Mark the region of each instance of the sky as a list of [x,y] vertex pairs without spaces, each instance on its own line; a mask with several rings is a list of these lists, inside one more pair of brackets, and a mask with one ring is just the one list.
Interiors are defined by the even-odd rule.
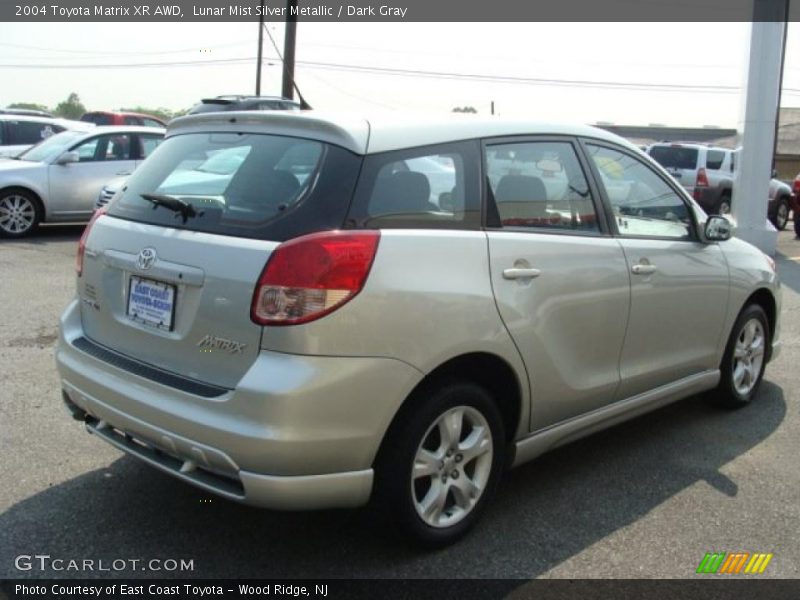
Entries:
[[[298,23],[296,80],[305,98],[316,109],[367,112],[390,110],[448,112],[457,106],[471,106],[488,115],[493,101],[498,115],[579,123],[649,124],[736,127],[741,117],[750,23],[303,23]],[[136,106],[187,108],[203,98],[221,94],[254,92],[258,23],[4,23],[0,23],[0,107],[13,102],[33,102],[54,106],[75,91],[90,111]],[[789,24],[782,106],[800,106],[800,23]],[[261,94],[280,94],[281,66],[269,38],[265,36]],[[269,30],[282,52],[284,23],[269,23]]]

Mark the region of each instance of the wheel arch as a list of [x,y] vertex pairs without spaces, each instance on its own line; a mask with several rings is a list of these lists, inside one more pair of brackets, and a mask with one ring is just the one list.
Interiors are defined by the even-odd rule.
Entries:
[[454,380],[467,381],[484,387],[492,396],[502,415],[506,439],[510,447],[515,439],[522,415],[523,389],[520,377],[506,360],[498,355],[486,352],[473,352],[454,357],[439,365],[422,378],[407,396],[396,412],[384,434],[374,460],[378,461],[395,427],[399,423],[414,409],[416,404],[420,402],[425,389],[432,388],[445,382]]
[[745,301],[740,311],[751,304],[755,304],[761,307],[766,312],[769,328],[769,344],[766,350],[766,358],[767,362],[771,359],[772,349],[772,341],[777,323],[777,302],[772,292],[768,289],[762,287],[753,292]]
[[46,221],[47,214],[45,205],[42,199],[41,194],[29,186],[22,184],[12,184],[0,188],[0,196],[11,191],[19,191],[30,195],[37,205],[42,222]]

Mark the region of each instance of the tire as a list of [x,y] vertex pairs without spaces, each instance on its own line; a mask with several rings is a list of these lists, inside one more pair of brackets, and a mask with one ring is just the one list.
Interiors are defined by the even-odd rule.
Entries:
[[781,231],[785,229],[789,219],[789,214],[790,210],[788,202],[786,198],[782,197],[778,201],[774,215],[771,216],[770,219],[777,230]]
[[721,374],[720,383],[711,396],[718,405],[731,409],[740,408],[749,404],[757,392],[761,384],[766,363],[766,349],[771,337],[767,316],[762,307],[756,304],[750,304],[745,307],[736,320],[726,347],[720,368]]
[[[504,465],[505,443],[503,420],[497,406],[488,392],[481,387],[468,382],[449,381],[416,392],[398,416],[387,434],[376,462],[376,485],[375,504],[382,521],[390,521],[394,529],[412,541],[430,547],[440,547],[451,544],[467,533],[479,519],[496,488]],[[450,436],[449,444],[446,432],[457,429],[459,433]]]
[[14,238],[20,238],[32,233],[37,229],[42,217],[42,212],[38,200],[29,192],[25,190],[12,188],[0,192],[0,236]]
[[794,230],[797,238],[800,238],[800,215],[798,215],[798,211],[796,207],[793,211],[793,220]]

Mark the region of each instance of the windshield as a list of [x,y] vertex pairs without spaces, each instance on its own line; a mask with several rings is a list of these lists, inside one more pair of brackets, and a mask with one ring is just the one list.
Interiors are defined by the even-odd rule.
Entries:
[[66,131],[50,137],[35,145],[18,155],[18,159],[29,161],[48,162],[53,160],[69,148],[71,144],[79,139],[85,132]]
[[[269,236],[277,240],[291,229],[323,228],[341,227],[354,186],[360,159],[344,150],[315,141],[273,135],[234,133],[193,133],[170,137],[164,141],[129,179],[122,193],[109,210],[110,215],[159,225],[249,237]],[[183,223],[168,206],[190,206],[194,214]],[[158,197],[154,208],[153,197]]]
[[677,146],[655,146],[650,149],[650,156],[665,168],[686,169],[695,169],[697,166],[698,153],[697,149]]

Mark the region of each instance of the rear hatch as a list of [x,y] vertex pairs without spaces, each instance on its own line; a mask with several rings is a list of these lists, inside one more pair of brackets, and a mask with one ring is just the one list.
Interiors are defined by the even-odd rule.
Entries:
[[91,341],[158,369],[217,386],[233,389],[257,356],[262,328],[249,318],[254,288],[271,252],[284,240],[312,232],[342,227],[360,164],[360,157],[334,145],[308,139],[253,133],[193,133],[171,136],[140,167],[109,206],[108,214],[96,220],[88,234],[78,286],[84,332]]
[[650,156],[660,164],[686,189],[690,192],[693,191],[697,179],[698,169],[699,150],[694,147],[677,144],[671,144],[667,145],[654,145],[650,147],[649,152]]

